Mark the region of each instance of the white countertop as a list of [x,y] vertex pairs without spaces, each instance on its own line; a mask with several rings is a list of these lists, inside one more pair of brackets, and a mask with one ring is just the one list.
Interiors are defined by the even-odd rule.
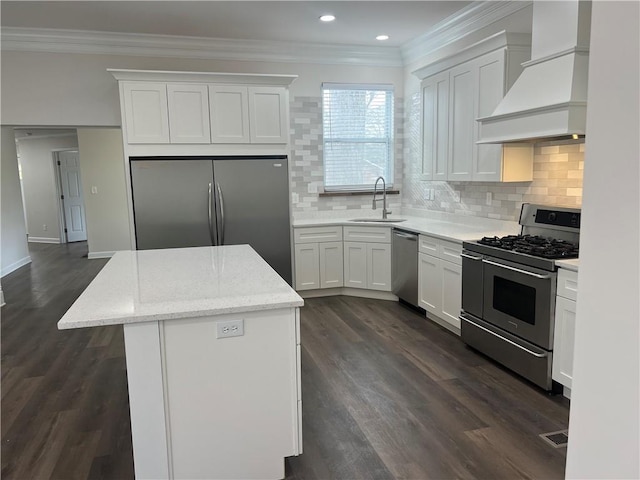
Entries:
[[58,323],[58,329],[66,329],[194,317],[303,306],[304,301],[249,245],[133,251],[119,251],[114,255]]
[[372,222],[354,222],[350,219],[365,218],[365,216],[355,211],[343,217],[294,220],[293,227],[306,227],[331,225],[352,226],[356,225],[360,226],[364,225],[381,227],[386,226],[399,228],[421,234],[429,235],[456,242],[477,240],[485,236],[502,236],[520,233],[520,225],[516,222],[497,221],[492,219],[459,215],[451,215],[445,218],[431,218],[408,215],[392,215],[388,218],[399,218],[406,219],[406,221],[394,223]]
[[560,260],[556,260],[555,263],[559,268],[563,268],[577,272],[579,267],[579,258],[575,258],[577,259]]

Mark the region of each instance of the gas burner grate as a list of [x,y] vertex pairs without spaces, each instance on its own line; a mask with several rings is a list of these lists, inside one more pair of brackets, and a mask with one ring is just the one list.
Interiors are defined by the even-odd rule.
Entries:
[[551,259],[574,258],[578,257],[579,249],[578,245],[570,242],[541,236],[529,235],[509,235],[502,237],[484,237],[477,242],[480,244],[524,254]]

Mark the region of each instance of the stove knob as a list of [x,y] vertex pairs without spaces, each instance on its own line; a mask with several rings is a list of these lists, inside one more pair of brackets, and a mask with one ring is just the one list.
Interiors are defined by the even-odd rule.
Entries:
[[555,212],[550,212],[548,216],[548,220],[551,222],[555,222],[557,216]]

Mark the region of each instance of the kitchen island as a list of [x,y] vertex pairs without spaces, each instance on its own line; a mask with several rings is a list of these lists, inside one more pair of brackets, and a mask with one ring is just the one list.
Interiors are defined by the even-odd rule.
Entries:
[[168,479],[173,478],[284,478],[284,457],[302,453],[301,420],[299,308],[304,302],[249,245],[228,246],[117,252],[57,324],[59,329],[65,329],[122,324],[124,329],[134,460],[136,478]]

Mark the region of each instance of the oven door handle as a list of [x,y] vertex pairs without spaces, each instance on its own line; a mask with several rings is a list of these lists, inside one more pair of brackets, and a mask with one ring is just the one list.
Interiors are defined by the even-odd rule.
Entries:
[[473,256],[463,252],[459,254],[461,257],[476,261],[482,260],[483,258],[484,257],[478,256]]
[[550,279],[552,275],[543,275],[531,272],[521,269],[503,264],[484,259],[483,262],[488,264],[520,273],[540,279]]
[[541,354],[530,350],[520,345],[515,342],[496,333],[478,324],[465,317],[461,317],[461,319],[470,323],[475,327],[479,328],[488,333],[524,351],[529,354],[538,358],[545,358],[548,354]]

